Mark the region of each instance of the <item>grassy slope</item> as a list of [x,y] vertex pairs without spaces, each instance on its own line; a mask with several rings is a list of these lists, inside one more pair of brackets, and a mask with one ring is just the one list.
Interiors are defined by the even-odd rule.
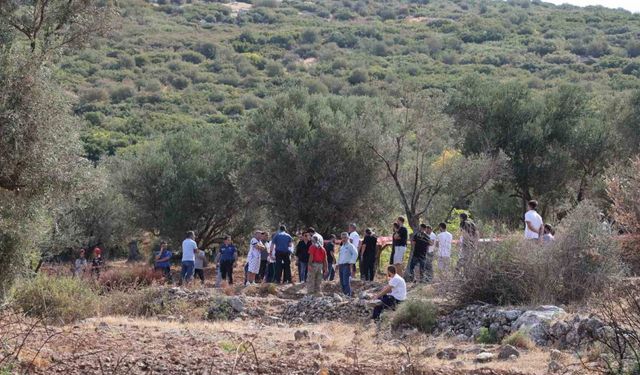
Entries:
[[[229,122],[244,115],[266,98],[287,87],[304,86],[315,92],[331,92],[346,95],[380,95],[390,86],[404,79],[446,90],[468,74],[480,74],[496,80],[517,79],[541,90],[567,82],[583,85],[596,95],[606,98],[613,94],[640,87],[640,58],[630,57],[640,53],[640,15],[596,7],[580,8],[522,1],[461,1],[433,0],[418,4],[395,0],[381,1],[256,1],[251,9],[236,16],[229,5],[196,1],[189,4],[156,5],[139,0],[125,0],[121,3],[122,23],[113,37],[79,53],[64,57],[59,75],[64,84],[78,95],[77,113],[87,120],[84,139],[90,156],[94,158],[161,133],[179,130],[183,127]],[[359,77],[364,83],[353,84]]]

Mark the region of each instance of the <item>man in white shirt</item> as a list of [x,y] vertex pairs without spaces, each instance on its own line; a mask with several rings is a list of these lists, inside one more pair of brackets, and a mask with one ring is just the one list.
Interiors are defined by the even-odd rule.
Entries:
[[[355,223],[351,223],[348,227],[349,241],[353,244],[355,249],[358,250],[360,245],[361,240],[359,235],[357,232],[357,227]],[[352,276],[355,276],[356,272],[356,265],[354,264],[351,271]],[[360,258],[358,255],[358,262],[360,262]]]
[[381,314],[384,309],[390,309],[395,310],[396,305],[406,300],[406,294],[407,294],[405,281],[401,276],[397,274],[395,266],[391,265],[387,267],[387,275],[389,279],[389,283],[374,298],[381,300],[380,304],[373,309],[372,319],[377,320],[379,319]]
[[542,238],[544,226],[543,220],[539,214],[535,211],[538,205],[538,202],[534,200],[530,200],[528,203],[529,210],[525,213],[524,219],[525,221],[525,230],[524,235],[526,239],[539,240]]
[[443,222],[439,224],[439,233],[436,240],[436,246],[438,249],[438,271],[441,273],[445,273],[449,271],[451,253],[452,239],[452,234],[447,231],[447,224]]
[[182,243],[182,262],[181,279],[188,284],[193,278],[195,266],[195,255],[198,248],[196,242],[194,241],[195,235],[193,231],[187,232],[185,240]]

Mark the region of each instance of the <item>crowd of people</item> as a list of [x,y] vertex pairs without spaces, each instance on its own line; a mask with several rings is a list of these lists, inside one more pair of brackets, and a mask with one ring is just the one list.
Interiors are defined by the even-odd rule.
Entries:
[[[334,280],[337,274],[342,292],[347,296],[352,296],[351,284],[359,268],[360,280],[373,281],[376,275],[376,267],[382,245],[373,229],[367,228],[361,238],[356,223],[351,223],[341,235],[330,234],[326,239],[312,227],[303,230],[292,236],[282,224],[272,236],[266,231],[256,230],[250,240],[244,269],[244,286],[260,283],[273,283],[282,284],[293,283],[291,267],[292,257],[297,268],[298,282],[306,284],[307,294],[320,295],[322,283]],[[374,298],[380,301],[373,311],[373,318],[377,319],[384,308],[392,308],[406,299],[406,280],[412,282],[432,282],[434,274],[434,264],[440,274],[450,273],[453,238],[446,225],[443,221],[435,228],[423,223],[419,225],[416,232],[411,235],[403,217],[398,217],[393,224],[389,264],[386,268],[388,283]],[[204,250],[198,248],[194,232],[190,231],[186,235],[181,247],[182,252],[180,282],[188,285],[197,277],[203,285],[205,281],[205,269],[209,258]],[[239,258],[239,252],[231,237],[226,235],[212,259],[216,265],[216,287],[234,284],[234,270]],[[470,258],[479,239],[476,224],[463,212],[460,217],[459,252],[455,270],[461,270]],[[553,241],[554,230],[551,225],[543,223],[542,217],[537,213],[537,201],[531,200],[524,218],[526,239],[547,243]],[[83,248],[74,265],[74,275],[78,276],[87,271],[98,277],[104,265],[100,249],[95,247],[90,267]],[[168,282],[172,282],[171,263],[173,253],[168,247],[166,241],[161,241],[159,248],[154,255],[154,267],[163,274]],[[409,243],[412,250],[407,257],[407,251]]]

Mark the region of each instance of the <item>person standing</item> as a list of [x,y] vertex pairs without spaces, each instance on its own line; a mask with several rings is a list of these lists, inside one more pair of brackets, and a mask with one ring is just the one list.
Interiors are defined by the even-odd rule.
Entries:
[[323,275],[327,273],[328,267],[326,252],[323,246],[323,240],[321,236],[312,236],[311,245],[308,250],[309,254],[307,292],[311,295],[316,295],[321,293],[321,284],[323,279]]
[[384,309],[390,309],[395,310],[395,307],[400,303],[406,300],[406,285],[405,281],[398,273],[394,266],[387,266],[387,276],[389,279],[389,283],[374,297],[382,302],[374,308],[372,315],[372,320],[378,320],[381,314]]
[[307,272],[308,268],[309,256],[310,237],[309,233],[305,231],[301,234],[301,238],[298,243],[296,247],[295,254],[297,259],[296,263],[298,267],[299,279],[300,283],[305,283],[307,278]]
[[87,269],[87,265],[86,252],[84,248],[80,249],[78,258],[76,259],[74,263],[73,276],[76,277],[82,277]]
[[464,268],[464,264],[470,260],[477,246],[478,238],[477,228],[474,222],[470,219],[466,213],[462,213],[459,215],[460,219],[460,228],[461,232],[460,243],[460,254],[456,268],[458,269]]
[[[348,227],[349,239],[350,241],[353,245],[356,250],[360,249],[361,240],[359,235],[357,232],[357,226],[355,223],[351,223]],[[356,266],[354,263],[352,270],[352,275],[354,275],[355,277],[356,271]],[[360,254],[358,257],[358,261],[362,267],[361,263]]]
[[447,224],[443,222],[439,224],[439,233],[437,236],[436,243],[438,251],[438,271],[443,274],[448,273],[450,265],[451,249],[453,239],[452,234],[447,231]]
[[325,275],[324,280],[334,281],[335,275],[335,262],[336,264],[335,255],[335,246],[336,236],[335,234],[331,234],[328,241],[326,242],[325,247],[326,252],[327,256],[328,271]]
[[375,261],[377,249],[377,237],[370,227],[365,230],[365,236],[360,245],[360,249],[359,253],[360,263],[361,279],[368,281],[373,281],[375,276]]
[[524,235],[525,239],[535,240],[540,241],[542,238],[544,229],[544,225],[542,217],[536,211],[538,204],[537,200],[530,200],[528,203],[528,211],[524,214],[525,228]]
[[554,236],[555,232],[553,228],[550,224],[544,224],[544,233],[542,237],[542,241],[544,244],[548,244],[552,243],[555,239]]
[[277,234],[273,237],[271,246],[275,256],[275,275],[274,280],[278,283],[288,283],[292,282],[291,274],[290,261],[291,252],[290,247],[293,241],[292,237],[286,232],[286,226],[281,225]]
[[206,259],[206,252],[201,249],[197,249],[195,253],[194,271],[194,275],[198,277],[201,281],[201,285],[204,285],[205,281],[204,269],[206,264],[205,265]]
[[232,240],[230,236],[226,235],[223,240],[223,244],[220,248],[219,253],[221,279],[227,281],[229,285],[233,285],[233,265],[237,258],[238,254],[236,247],[232,244]]
[[194,239],[196,234],[192,231],[187,232],[185,240],[183,240],[182,245],[182,259],[181,280],[189,284],[193,278],[195,266],[195,255],[198,248],[197,244]]
[[404,256],[407,249],[408,235],[408,229],[404,226],[405,220],[403,217],[398,217],[396,222],[398,226],[398,230],[394,236],[393,243],[394,250],[393,263],[398,274],[402,274],[404,262]]
[[255,231],[253,237],[250,242],[250,246],[247,259],[247,284],[255,284],[256,277],[260,269],[261,253],[265,245],[261,242],[262,238],[262,231]]
[[341,287],[344,294],[348,296],[351,296],[350,280],[352,267],[355,263],[358,256],[358,252],[350,241],[349,235],[346,231],[341,234],[341,240],[342,240],[339,252],[338,263],[338,267]]
[[422,222],[419,227],[419,231],[414,234],[412,240],[413,252],[412,257],[409,263],[408,276],[411,281],[416,281],[415,276],[415,267],[419,265],[420,275],[420,281],[427,281],[428,277],[427,267],[428,259],[428,252],[429,248],[432,244],[431,239],[427,230],[428,226]]
[[155,258],[154,268],[159,271],[161,271],[167,282],[171,283],[172,279],[171,278],[170,261],[173,255],[171,251],[167,247],[167,242],[163,240],[160,243],[160,250],[156,253]]
[[101,250],[100,248],[96,246],[93,251],[94,255],[92,262],[91,268],[93,275],[97,278],[99,278],[101,271],[104,266],[104,261],[101,254]]

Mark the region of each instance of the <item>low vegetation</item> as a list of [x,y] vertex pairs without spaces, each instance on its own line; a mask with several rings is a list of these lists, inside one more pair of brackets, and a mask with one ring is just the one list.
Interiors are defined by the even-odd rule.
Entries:
[[501,343],[504,345],[511,345],[517,348],[524,349],[531,349],[535,347],[535,343],[531,339],[529,335],[521,330],[519,330],[514,332],[503,338]]
[[395,329],[408,327],[417,329],[422,332],[429,333],[433,330],[437,320],[437,308],[431,301],[419,299],[409,299],[399,305],[393,314],[390,319],[391,326]]
[[82,280],[68,277],[50,277],[43,274],[30,279],[23,279],[15,288],[13,292],[14,305],[28,315],[42,319],[54,324],[64,324],[94,316],[98,310],[98,297],[89,284]]
[[610,233],[600,223],[598,209],[586,201],[572,211],[560,225],[554,243],[542,245],[521,239],[520,235],[511,237],[497,243],[481,244],[474,251],[470,261],[466,262],[463,271],[460,276],[450,281],[450,287],[458,303],[463,304],[479,301],[496,304],[533,304],[546,303],[550,304],[580,302],[609,286],[611,282],[624,275],[625,268],[620,259],[619,246]]

